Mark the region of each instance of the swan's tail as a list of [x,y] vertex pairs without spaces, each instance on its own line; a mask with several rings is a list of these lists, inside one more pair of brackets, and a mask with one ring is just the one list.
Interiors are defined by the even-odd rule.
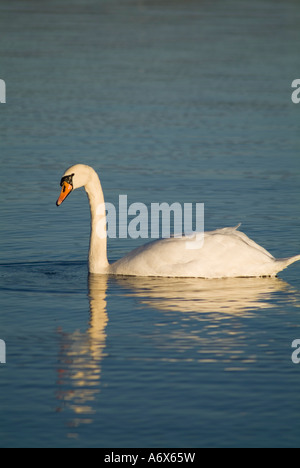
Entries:
[[285,269],[292,264],[298,261],[300,261],[300,255],[298,255],[293,257],[285,259],[280,259],[276,261],[277,267],[278,265],[278,269],[277,273]]

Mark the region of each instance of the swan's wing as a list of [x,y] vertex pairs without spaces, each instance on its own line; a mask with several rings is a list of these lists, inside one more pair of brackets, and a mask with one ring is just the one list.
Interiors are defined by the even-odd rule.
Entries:
[[262,268],[276,261],[272,255],[249,238],[245,234],[238,231],[238,227],[232,228],[227,228],[205,233],[203,246],[200,242],[200,248],[195,248],[197,241],[196,234],[190,236],[176,237],[155,241],[135,250],[111,266],[111,273],[116,274],[139,276],[159,276],[198,277],[211,278],[235,276],[254,276],[267,275]]
[[232,236],[234,238],[238,239],[243,242],[249,247],[257,250],[268,257],[274,260],[275,260],[273,256],[268,251],[258,244],[252,240],[244,233],[238,230],[241,225],[240,223],[239,225],[234,228],[226,228],[206,233],[209,235],[212,235],[221,234],[225,235],[226,242],[228,240],[228,236]]

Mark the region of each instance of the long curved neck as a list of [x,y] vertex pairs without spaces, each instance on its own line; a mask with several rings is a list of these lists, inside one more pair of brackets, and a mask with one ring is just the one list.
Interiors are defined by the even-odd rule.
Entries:
[[85,188],[89,200],[91,213],[91,231],[89,255],[89,269],[90,273],[100,274],[107,273],[109,266],[107,255],[107,237],[106,216],[104,196],[100,181],[98,175],[94,172]]

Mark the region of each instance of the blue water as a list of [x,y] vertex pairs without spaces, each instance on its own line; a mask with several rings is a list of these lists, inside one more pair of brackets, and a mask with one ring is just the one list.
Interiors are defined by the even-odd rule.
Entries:
[[[7,345],[7,363],[0,366],[0,447],[129,447],[300,446],[300,365],[292,364],[292,342],[300,337],[300,264],[295,264],[275,279],[221,280],[215,281],[89,277],[86,263],[89,235],[89,214],[87,200],[82,190],[72,194],[60,209],[55,206],[61,176],[67,167],[77,162],[91,165],[99,172],[107,201],[117,203],[119,194],[128,194],[128,202],[204,202],[206,230],[243,223],[243,231],[278,257],[300,254],[300,140],[299,123],[300,107],[291,103],[291,82],[300,76],[300,4],[291,0],[212,1],[148,0],[69,0],[52,2],[3,0],[0,6],[0,76],[7,84],[7,105],[0,105],[0,186],[1,208],[0,241],[0,337]],[[109,241],[109,259],[115,261],[142,242],[117,238]]]

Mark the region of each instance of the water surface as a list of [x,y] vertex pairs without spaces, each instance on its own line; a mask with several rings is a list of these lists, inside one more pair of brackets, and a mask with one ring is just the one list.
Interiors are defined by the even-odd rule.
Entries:
[[[300,446],[299,399],[300,366],[291,363],[292,341],[299,339],[300,263],[291,267],[275,279],[196,280],[89,277],[86,263],[89,233],[88,203],[82,190],[74,193],[59,210],[55,207],[61,175],[68,166],[78,162],[92,165],[100,174],[107,202],[117,203],[119,194],[128,194],[128,202],[204,202],[206,230],[242,223],[243,231],[278,257],[300,254],[300,217],[299,106],[291,104],[291,82],[299,77],[300,5],[293,1],[189,1],[169,0],[79,1],[25,2],[3,0],[0,7],[0,76],[7,84],[7,104],[0,107],[1,209],[0,238],[0,336],[7,344],[7,365],[0,365],[0,446],[133,447]],[[113,262],[144,241],[118,239],[109,241],[109,258]]]

